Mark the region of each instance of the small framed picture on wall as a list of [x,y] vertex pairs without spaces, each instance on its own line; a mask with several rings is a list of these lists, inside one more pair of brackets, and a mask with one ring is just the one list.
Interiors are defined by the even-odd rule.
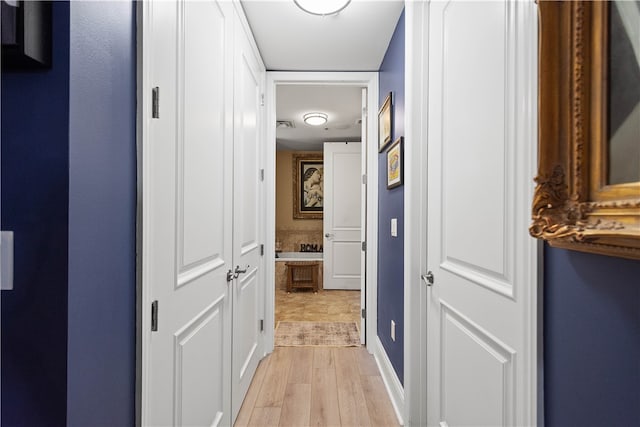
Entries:
[[390,189],[400,186],[403,182],[403,162],[402,149],[403,137],[400,137],[394,141],[387,151],[387,188]]
[[379,152],[381,152],[390,141],[391,143],[392,115],[392,93],[390,92],[387,96],[382,106],[379,111],[378,117],[379,137]]

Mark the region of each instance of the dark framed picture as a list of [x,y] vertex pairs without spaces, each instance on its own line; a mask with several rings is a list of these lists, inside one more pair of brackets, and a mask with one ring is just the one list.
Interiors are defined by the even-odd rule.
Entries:
[[387,96],[382,106],[379,111],[378,117],[379,139],[379,152],[381,152],[389,142],[391,142],[392,114],[392,93],[390,92]]
[[304,155],[294,155],[293,160],[293,217],[297,219],[323,219],[323,163],[322,154],[306,154]]
[[402,149],[403,137],[398,137],[387,150],[387,188],[390,189],[400,186],[403,182],[403,162]]

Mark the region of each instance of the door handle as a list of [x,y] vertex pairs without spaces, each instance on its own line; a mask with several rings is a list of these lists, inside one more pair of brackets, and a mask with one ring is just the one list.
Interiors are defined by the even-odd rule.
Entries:
[[325,236],[328,239],[332,239],[334,236],[334,234],[330,233],[326,233]]
[[245,269],[241,270],[239,266],[236,266],[235,270],[234,271],[230,270],[226,273],[226,279],[228,283],[232,282],[233,280],[238,278],[240,274],[243,274],[247,272],[250,267],[250,265],[246,265],[248,266]]
[[236,279],[240,274],[243,274],[247,272],[250,266],[251,265],[247,265],[247,266],[245,269],[241,270],[239,266],[236,266],[234,273]]
[[430,271],[429,271],[425,274],[421,275],[421,279],[424,281],[427,286],[431,287],[434,283],[434,276],[432,272]]

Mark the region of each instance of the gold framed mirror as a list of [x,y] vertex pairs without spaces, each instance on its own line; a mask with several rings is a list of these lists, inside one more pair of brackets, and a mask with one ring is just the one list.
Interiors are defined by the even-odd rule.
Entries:
[[540,1],[539,88],[539,164],[532,210],[531,235],[547,241],[553,246],[600,254],[640,259],[640,51],[639,31],[640,9],[636,2],[602,1]]

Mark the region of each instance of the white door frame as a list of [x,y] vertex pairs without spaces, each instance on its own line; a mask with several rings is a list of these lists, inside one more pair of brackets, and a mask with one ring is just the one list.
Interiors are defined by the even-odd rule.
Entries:
[[404,189],[404,221],[405,225],[404,242],[404,372],[404,419],[406,425],[426,425],[427,379],[426,367],[427,355],[426,325],[427,311],[427,290],[419,276],[426,271],[427,251],[426,227],[427,223],[427,176],[425,167],[427,159],[428,90],[425,77],[428,73],[428,28],[429,6],[427,1],[405,2],[405,138],[407,142],[404,147],[405,170]]
[[366,255],[366,336],[367,348],[371,353],[377,336],[377,263],[378,185],[377,115],[378,95],[378,72],[267,72],[266,96],[265,100],[266,114],[266,136],[265,140],[266,154],[265,182],[266,188],[265,273],[266,277],[265,294],[265,353],[273,352],[274,344],[275,294],[275,199],[276,115],[276,86],[285,84],[290,85],[328,85],[359,86],[366,87],[368,92],[367,127],[368,133],[367,148],[363,150],[363,157],[366,161],[367,178],[366,235],[367,248]]
[[[405,375],[404,382],[405,402],[404,413],[405,425],[427,425],[426,403],[427,399],[427,288],[420,276],[427,272],[427,173],[426,168],[428,156],[428,87],[426,83],[429,68],[428,35],[429,11],[430,0],[405,1],[405,90],[406,144],[404,148],[405,170],[405,186],[404,301],[405,307],[404,316],[405,338],[404,357]],[[527,368],[531,387],[527,392],[529,419],[543,423],[543,414],[537,407],[542,396],[541,337],[542,302],[541,298],[542,262],[540,245],[530,238],[528,258],[524,264],[531,267],[527,273],[531,279],[520,297],[525,300],[528,329],[528,360],[537,361]],[[524,106],[533,118],[530,123],[528,164],[524,165],[533,180],[537,165],[537,110]],[[536,39],[526,41],[533,51],[527,59],[530,63],[521,65],[528,67],[532,75],[525,95],[531,99],[537,98],[537,39],[536,26],[531,33]],[[523,200],[532,200],[533,183],[528,190]]]

